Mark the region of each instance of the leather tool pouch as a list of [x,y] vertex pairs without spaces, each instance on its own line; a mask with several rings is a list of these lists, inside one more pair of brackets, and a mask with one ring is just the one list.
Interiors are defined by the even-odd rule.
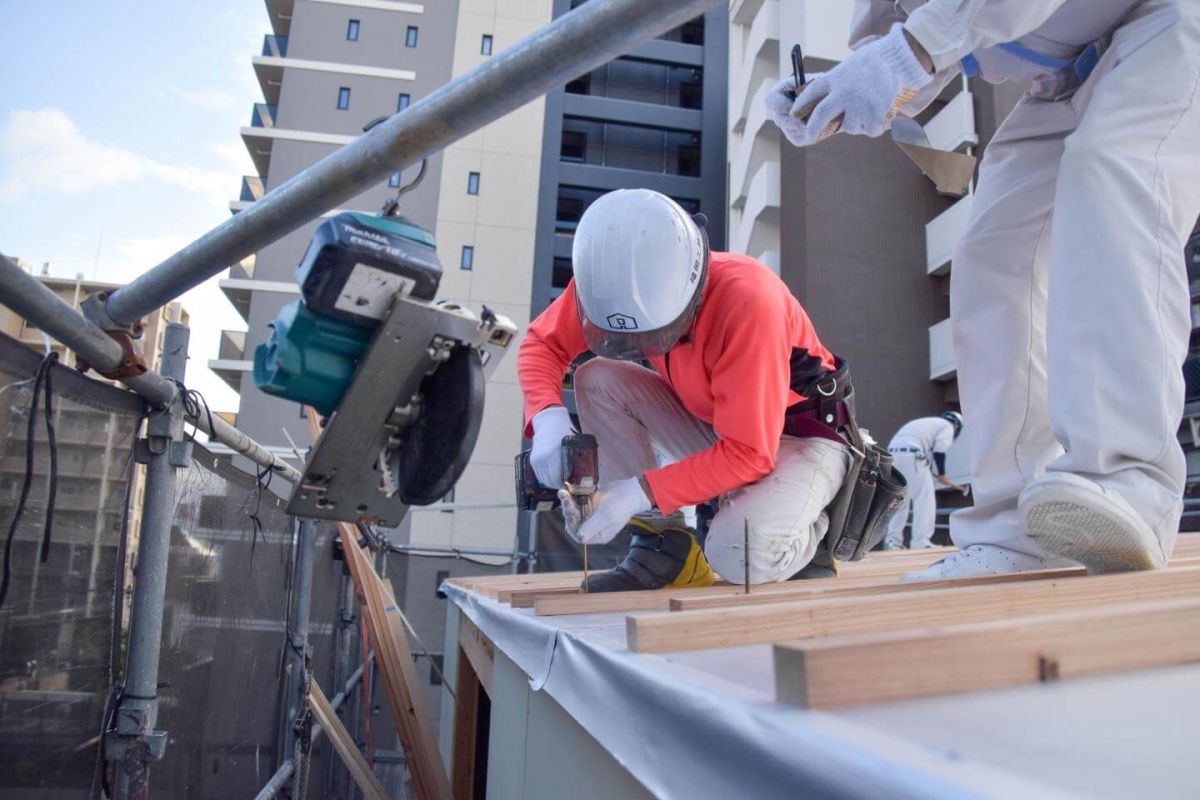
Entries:
[[900,510],[907,493],[906,483],[902,475],[893,469],[893,457],[888,451],[874,444],[866,444],[852,416],[841,432],[851,447],[852,459],[842,487],[826,510],[829,517],[829,527],[825,542],[833,559],[844,561],[855,561],[860,559],[883,539],[892,518]]

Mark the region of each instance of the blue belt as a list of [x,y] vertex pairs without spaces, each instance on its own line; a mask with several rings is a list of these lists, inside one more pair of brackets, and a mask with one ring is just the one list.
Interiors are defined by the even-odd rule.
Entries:
[[[1075,58],[1058,58],[1046,55],[1014,42],[996,45],[1001,49],[1024,60],[1054,71],[1072,68],[1081,82],[1087,80],[1099,61],[1100,49],[1097,42],[1090,44]],[[974,53],[962,58],[961,62],[964,73],[969,77],[977,77],[980,73],[980,65]]]

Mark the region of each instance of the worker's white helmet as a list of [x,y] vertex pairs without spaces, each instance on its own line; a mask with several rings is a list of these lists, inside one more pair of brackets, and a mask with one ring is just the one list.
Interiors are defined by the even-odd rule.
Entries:
[[573,264],[577,307],[586,342],[593,353],[609,358],[636,360],[663,355],[690,331],[698,311],[708,271],[709,249],[704,228],[669,197],[646,189],[621,189],[601,196],[590,205],[578,223],[573,246]]
[[959,412],[953,411],[949,411],[941,414],[941,417],[951,422],[954,428],[954,435],[957,439],[961,432],[963,427],[963,417]]

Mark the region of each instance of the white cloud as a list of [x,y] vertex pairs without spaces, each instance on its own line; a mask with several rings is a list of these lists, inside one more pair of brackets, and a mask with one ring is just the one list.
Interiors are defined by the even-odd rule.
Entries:
[[67,195],[77,195],[146,179],[156,180],[200,195],[217,207],[225,206],[236,186],[236,175],[231,171],[213,171],[186,164],[170,164],[142,156],[127,149],[90,140],[64,111],[54,108],[14,111],[0,135],[0,162],[5,166],[0,178],[0,202],[17,202],[30,195],[59,193]]
[[214,89],[186,89],[179,87],[167,87],[167,93],[180,99],[186,103],[199,109],[221,111],[236,108],[236,102],[233,96],[227,92]]

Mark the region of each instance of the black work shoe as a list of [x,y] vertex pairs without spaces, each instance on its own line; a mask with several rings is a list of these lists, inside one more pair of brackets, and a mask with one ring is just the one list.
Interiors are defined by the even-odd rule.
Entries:
[[685,527],[665,527],[635,517],[624,528],[632,537],[630,548],[624,560],[614,569],[589,575],[586,579],[586,592],[608,592],[708,586],[714,583],[715,577],[693,532]]
[[818,546],[816,553],[810,562],[798,572],[787,580],[801,580],[831,578],[839,577],[837,568],[823,540]]

